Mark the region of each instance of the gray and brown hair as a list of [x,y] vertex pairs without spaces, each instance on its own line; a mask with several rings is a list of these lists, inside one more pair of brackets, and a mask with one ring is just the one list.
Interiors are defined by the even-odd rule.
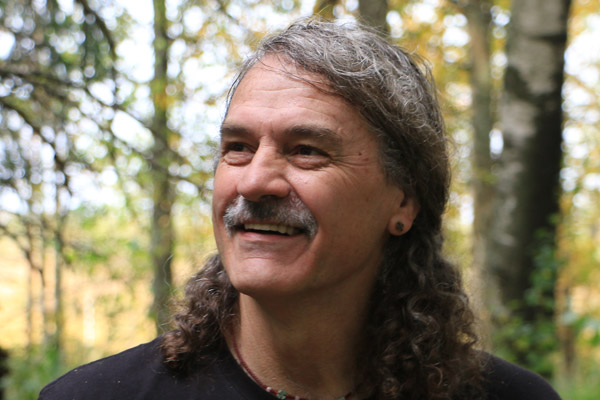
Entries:
[[[481,387],[481,360],[474,348],[477,338],[474,331],[474,320],[457,268],[442,256],[442,218],[449,196],[450,172],[447,137],[429,68],[416,56],[390,43],[376,32],[354,23],[341,24],[313,19],[301,19],[282,32],[265,38],[254,53],[244,63],[230,91],[228,106],[237,87],[247,72],[267,55],[279,57],[287,64],[322,77],[327,92],[341,97],[364,117],[379,142],[382,169],[390,182],[399,186],[420,205],[420,210],[411,230],[401,236],[390,236],[385,248],[384,259],[371,303],[371,312],[365,331],[370,346],[362,352],[362,390],[379,399],[426,399],[478,398]],[[164,336],[163,349],[167,365],[177,369],[198,368],[217,346],[224,346],[223,334],[234,322],[237,293],[227,278],[217,254],[188,282],[184,309],[174,317],[178,328]]]

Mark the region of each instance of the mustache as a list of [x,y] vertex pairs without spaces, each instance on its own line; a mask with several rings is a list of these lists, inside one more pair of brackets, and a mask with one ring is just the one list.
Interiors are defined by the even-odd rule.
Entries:
[[235,228],[249,221],[257,223],[263,222],[271,224],[288,226],[296,228],[300,230],[310,238],[315,237],[318,227],[317,221],[306,205],[295,194],[291,194],[284,198],[267,198],[257,202],[251,201],[239,196],[227,206],[223,219],[227,230],[230,235],[234,232]]

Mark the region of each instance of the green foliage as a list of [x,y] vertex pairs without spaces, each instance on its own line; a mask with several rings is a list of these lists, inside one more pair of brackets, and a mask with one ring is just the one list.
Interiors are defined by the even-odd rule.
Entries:
[[538,237],[539,243],[534,258],[534,264],[530,277],[530,286],[521,300],[516,300],[507,305],[507,309],[498,319],[497,324],[499,328],[493,332],[493,342],[499,346],[495,349],[498,354],[507,359],[533,370],[543,376],[550,379],[554,374],[558,356],[559,344],[555,319],[556,301],[554,293],[557,277],[563,262],[556,257],[552,238],[545,232],[539,232]]
[[574,365],[564,366],[565,371],[555,378],[556,388],[564,399],[585,400],[596,400],[600,391],[600,364],[598,360],[600,345],[600,319],[594,315],[587,313],[579,314],[574,311],[569,297],[567,301],[566,309],[560,316],[558,321],[560,326],[570,331],[575,340],[573,344],[576,357],[573,361]]
[[578,368],[575,374],[559,377],[554,381],[555,387],[563,399],[568,400],[597,400],[600,393],[600,366],[594,357],[581,353],[582,355]]
[[37,346],[30,349],[18,349],[11,352],[7,362],[9,373],[1,383],[5,391],[5,400],[36,400],[42,387],[67,371],[70,368],[60,360],[59,353],[55,347],[47,346]]
[[[128,3],[105,0],[89,3],[95,9],[84,9],[84,2],[74,1],[71,11],[64,7],[72,2],[0,0],[0,25],[16,42],[7,59],[0,59],[0,192],[16,194],[21,200],[25,215],[11,215],[5,230],[26,245],[28,232],[32,234],[31,249],[39,268],[44,261],[52,267],[52,250],[59,221],[59,211],[70,214],[64,225],[64,258],[70,274],[77,274],[97,311],[110,321],[104,344],[121,340],[136,328],[114,322],[141,299],[135,285],[150,280],[150,196],[153,182],[150,161],[154,132],[149,132],[148,83],[134,76],[139,60],[128,66],[123,50],[145,27],[120,6]],[[175,259],[182,283],[209,247],[213,249],[208,202],[214,144],[207,135],[221,120],[217,104],[222,98],[234,66],[266,29],[296,17],[300,0],[255,1],[230,0],[215,2],[190,1],[167,4],[171,45],[166,99],[169,132],[165,147],[174,157],[158,154],[154,161],[169,174],[177,189],[173,218],[176,229]],[[566,141],[565,182],[578,182],[572,190],[563,194],[563,226],[570,225],[569,234],[560,239],[570,266],[563,268],[550,243],[538,248],[530,286],[522,301],[511,304],[495,336],[499,354],[548,376],[554,372],[559,353],[554,314],[557,307],[553,292],[559,269],[565,286],[595,287],[600,253],[597,245],[598,189],[591,184],[586,189],[585,174],[600,173],[598,131],[566,98],[567,127],[587,132],[587,142]],[[433,2],[389,0],[391,35],[399,44],[426,57],[432,65],[445,107],[447,125],[457,144],[457,165],[450,208],[446,221],[448,237],[445,248],[466,266],[471,265],[470,228],[461,217],[472,195],[471,144],[468,44],[461,41],[468,33],[468,22],[460,12],[459,2]],[[565,399],[596,399],[600,389],[600,372],[594,348],[600,346],[600,316],[592,312],[578,313],[568,307],[557,319],[576,334],[579,362],[574,378],[556,382]],[[4,383],[9,399],[35,399],[40,388],[67,369],[54,348],[34,345],[29,353],[24,349],[14,351],[10,361],[11,375]],[[494,89],[501,90],[505,26],[510,17],[507,0],[495,0],[493,10],[492,68]],[[587,30],[584,17],[597,11],[598,0],[577,1],[579,16],[572,25],[576,35]],[[72,183],[83,176],[103,198],[90,206]],[[572,74],[570,91],[583,90],[590,95],[590,113],[597,109],[599,92]],[[83,313],[80,299],[68,292],[71,321]],[[58,191],[76,201],[60,210],[50,207]],[[338,15],[357,15],[356,2],[338,1]],[[117,116],[128,118],[128,132],[115,128]],[[117,179],[115,185],[100,183],[106,172]],[[528,310],[527,317],[514,317],[515,310]],[[93,88],[105,90],[105,96],[96,97]],[[81,354],[76,344],[66,354]],[[196,78],[204,73],[211,77],[209,82]],[[134,43],[140,49],[150,43]],[[575,148],[588,142],[584,150]]]
[[520,316],[515,314],[508,317],[501,319],[504,323],[501,329],[495,331],[493,335],[493,340],[496,346],[495,351],[501,357],[524,366],[534,371],[547,378],[552,378],[555,369],[558,346],[558,341],[556,335],[556,328],[554,324],[544,319],[537,319],[533,321],[526,321]]

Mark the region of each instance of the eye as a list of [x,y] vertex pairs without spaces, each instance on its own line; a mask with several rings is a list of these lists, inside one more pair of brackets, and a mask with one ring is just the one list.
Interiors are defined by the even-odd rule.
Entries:
[[326,154],[325,153],[311,146],[305,145],[301,145],[296,148],[295,153],[296,154],[302,156],[323,156]]
[[323,167],[328,164],[331,160],[327,153],[315,147],[308,145],[297,145],[290,154],[290,160],[298,167],[304,169],[317,169]]
[[232,151],[233,152],[240,152],[247,151],[247,147],[244,143],[238,142],[231,142],[233,143],[229,143],[225,146],[225,150],[228,152]]
[[249,162],[252,158],[253,153],[249,146],[242,142],[228,142],[222,143],[222,147],[221,154],[222,158],[226,163],[231,164],[237,165],[242,164]]

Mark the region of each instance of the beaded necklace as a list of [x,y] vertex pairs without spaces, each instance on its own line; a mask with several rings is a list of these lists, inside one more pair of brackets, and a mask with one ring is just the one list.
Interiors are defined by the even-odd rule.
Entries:
[[[277,390],[271,387],[264,384],[250,369],[243,359],[239,351],[235,337],[231,334],[231,339],[233,347],[235,354],[238,359],[241,366],[255,382],[259,384],[264,390],[273,395],[278,399],[283,400],[309,400],[306,398],[289,394],[283,389]],[[349,400],[352,395],[352,392],[350,392],[344,396],[338,398],[335,400]]]

